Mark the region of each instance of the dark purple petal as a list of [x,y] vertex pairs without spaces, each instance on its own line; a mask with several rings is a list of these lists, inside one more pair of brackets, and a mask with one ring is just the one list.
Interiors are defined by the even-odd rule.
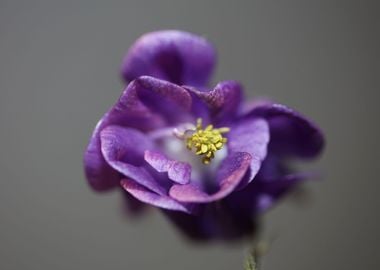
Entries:
[[150,149],[154,149],[154,145],[150,139],[142,133],[136,130],[125,128],[118,126],[108,126],[102,130],[100,135],[101,141],[101,149],[104,157],[108,164],[115,170],[126,177],[133,180],[147,188],[159,194],[164,194],[165,190],[150,174],[142,165],[144,164],[144,151]]
[[103,191],[117,186],[119,183],[118,173],[107,164],[102,156],[99,135],[102,129],[110,125],[116,125],[135,128],[144,131],[150,130],[164,126],[168,123],[174,123],[181,120],[191,107],[191,96],[186,90],[174,84],[150,77],[145,76],[137,79],[130,83],[123,92],[116,104],[108,111],[98,123],[91,136],[90,141],[84,156],[85,173],[90,185],[97,191]]
[[192,240],[200,241],[221,240],[237,240],[245,236],[253,236],[257,228],[257,220],[251,215],[239,215],[238,212],[232,211],[226,203],[222,200],[213,203],[203,204],[200,210],[194,215],[189,215],[181,212],[163,211],[166,216],[187,236]]
[[239,211],[243,215],[251,215],[260,213],[266,211],[270,208],[274,206],[277,202],[287,194],[300,183],[308,179],[307,174],[298,173],[296,174],[289,174],[275,179],[263,181],[260,179],[256,179],[245,188],[233,194],[227,198],[228,204],[232,207],[237,206],[235,207],[239,209],[234,209],[234,211]]
[[231,131],[227,134],[228,138],[228,147],[229,151],[234,152],[245,152],[250,154],[252,158],[251,161],[249,175],[247,175],[244,183],[252,181],[255,176],[258,172],[260,168],[262,162],[267,154],[267,147],[270,138],[269,134],[269,130],[268,123],[263,119],[257,118],[252,119],[247,119],[238,121],[235,125],[231,126]]
[[295,173],[291,174],[285,175],[278,179],[273,179],[270,181],[267,180],[262,182],[262,185],[263,191],[274,198],[278,198],[284,194],[292,188],[297,184],[308,179],[310,179],[311,174],[305,173]]
[[159,172],[167,172],[170,179],[175,182],[181,184],[185,184],[189,183],[191,175],[191,165],[187,163],[169,159],[161,153],[156,151],[151,151],[147,150],[149,151],[145,151],[145,161],[147,162],[155,169]]
[[180,211],[187,213],[192,213],[194,207],[191,205],[180,203],[166,195],[162,194],[158,194],[151,191],[143,186],[139,184],[134,181],[127,179],[123,179],[121,182],[122,187],[134,197],[139,200],[145,203],[165,209]]
[[302,158],[311,158],[317,156],[323,148],[324,144],[324,138],[322,133],[318,127],[310,121],[297,112],[283,105],[277,104],[264,104],[260,106],[257,106],[244,117],[261,117],[266,119],[269,123],[271,136],[270,151],[280,155],[301,157]]
[[299,183],[313,177],[313,175],[309,173],[295,173],[291,172],[279,157],[269,154],[262,164],[259,173],[256,175],[255,180],[250,183],[244,188],[237,191],[232,194],[225,199],[226,204],[231,208],[234,213],[238,213],[241,216],[252,216],[264,211],[271,207]]
[[190,92],[192,99],[192,104],[191,113],[193,116],[194,122],[196,118],[197,119],[200,118],[202,119],[204,124],[208,124],[211,123],[211,116],[209,108],[205,102],[201,99],[192,91],[191,92],[191,88],[187,86],[184,87]]
[[285,163],[283,158],[277,156],[272,153],[268,153],[267,157],[265,159],[262,163],[260,170],[257,175],[257,178],[261,181],[272,181],[273,179],[277,179],[281,178],[285,175],[291,174],[293,172],[292,171],[289,166]]
[[167,30],[148,33],[138,39],[129,50],[122,63],[121,71],[124,78],[127,82],[131,81],[140,76],[147,75],[169,81],[180,85],[187,84],[195,86],[203,86],[207,84],[213,70],[215,63],[216,54],[212,45],[204,38],[190,33],[173,30]]
[[185,185],[173,185],[169,192],[170,196],[175,199],[182,202],[207,203],[214,201],[219,200],[223,198],[232,192],[239,184],[241,180],[247,171],[250,165],[251,161],[251,155],[247,153],[241,152],[237,152],[229,155],[223,160],[217,173],[216,180],[219,186],[217,191],[211,195],[203,191],[198,187],[192,183]]
[[193,93],[204,102],[205,102],[209,110],[214,123],[222,123],[226,120],[233,120],[238,112],[241,102],[243,94],[241,85],[235,81],[225,81],[217,84],[217,86],[211,91],[200,91],[195,88],[191,87],[186,87],[189,91]]
[[[191,215],[177,211],[173,211],[163,210],[163,214],[174,224],[177,229],[191,240],[200,241],[208,241],[216,237],[215,235],[216,233],[213,226],[212,226],[214,222],[210,222],[211,216],[207,214],[203,214],[204,210],[200,215]],[[205,205],[206,208],[209,205]]]
[[191,96],[187,90],[175,84],[162,80],[147,76],[143,76],[135,80],[136,84],[135,90],[140,101],[153,113],[163,116],[168,124],[174,124],[188,120],[192,101]]

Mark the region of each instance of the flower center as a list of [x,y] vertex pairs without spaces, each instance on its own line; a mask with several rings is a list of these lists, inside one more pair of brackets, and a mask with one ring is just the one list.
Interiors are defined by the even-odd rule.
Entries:
[[186,139],[186,147],[190,150],[195,150],[196,155],[202,156],[202,162],[205,164],[209,164],[211,160],[215,157],[215,152],[223,148],[227,141],[227,138],[222,135],[230,131],[230,129],[226,127],[219,128],[215,128],[210,123],[207,127],[203,129],[202,124],[202,118],[197,119],[197,124],[195,129],[190,135],[185,137]]

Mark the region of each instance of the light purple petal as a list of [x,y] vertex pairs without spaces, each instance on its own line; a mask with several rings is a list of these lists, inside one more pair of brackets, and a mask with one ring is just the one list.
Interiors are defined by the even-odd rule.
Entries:
[[322,133],[318,127],[310,121],[297,112],[283,105],[271,103],[273,104],[264,104],[260,106],[256,106],[252,111],[248,113],[245,117],[249,118],[254,117],[259,117],[264,118],[269,122],[271,138],[270,150],[277,154],[289,156],[294,156],[304,158],[311,158],[317,156],[323,148],[324,144],[324,138]]
[[182,202],[206,203],[222,199],[231,193],[237,187],[250,166],[251,160],[251,155],[247,153],[237,152],[229,155],[223,160],[217,173],[216,180],[219,185],[218,190],[214,193],[210,195],[206,193],[194,184],[191,183],[186,185],[173,185],[169,192],[170,196],[175,199]]
[[133,180],[147,188],[159,194],[163,194],[166,192],[164,188],[160,186],[143,166],[144,162],[144,152],[145,150],[154,148],[153,143],[142,133],[136,130],[125,128],[118,126],[109,126],[102,130],[100,135],[101,141],[101,149],[104,157],[108,164],[115,170],[126,177]]
[[173,199],[166,195],[160,194],[155,193],[150,191],[143,186],[139,184],[134,181],[127,179],[123,179],[121,182],[122,187],[134,197],[139,200],[145,203],[150,204],[162,208],[172,210],[181,211],[187,213],[192,213],[193,209],[193,206],[181,203]]
[[247,119],[238,121],[235,125],[231,126],[231,131],[227,134],[228,138],[228,147],[229,151],[234,152],[244,152],[248,153],[252,156],[249,175],[247,177],[246,182],[248,183],[253,180],[253,179],[258,172],[260,168],[262,162],[265,158],[267,154],[267,147],[270,140],[268,123],[264,119],[256,118],[254,119]]
[[166,80],[180,85],[187,84],[197,86],[202,86],[206,85],[214,68],[216,55],[214,48],[205,38],[186,32],[171,30],[167,30],[148,33],[139,38],[131,47],[125,57],[122,64],[121,71],[124,78],[127,82],[131,81],[140,76],[146,75]]
[[243,95],[241,86],[238,82],[234,81],[225,81],[217,84],[217,86],[211,91],[200,91],[195,88],[191,87],[186,87],[189,91],[193,93],[204,102],[205,102],[210,111],[214,123],[219,123],[224,121],[222,120],[233,120],[237,113],[239,109]]
[[137,79],[130,83],[123,92],[116,104],[107,112],[99,122],[93,132],[84,156],[85,173],[90,185],[96,190],[103,191],[117,186],[119,182],[118,173],[109,166],[102,156],[99,135],[103,128],[110,125],[116,125],[135,128],[144,131],[155,129],[164,126],[169,123],[180,121],[191,107],[191,95],[184,89],[171,83],[145,76]]
[[144,157],[146,162],[147,162],[155,169],[159,172],[167,172],[169,179],[177,183],[181,184],[185,184],[189,183],[191,175],[191,165],[187,163],[169,159],[161,153],[157,151],[151,151],[147,150]]

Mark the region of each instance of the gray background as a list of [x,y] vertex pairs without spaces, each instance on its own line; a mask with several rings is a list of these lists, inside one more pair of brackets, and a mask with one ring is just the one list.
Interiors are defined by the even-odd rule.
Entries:
[[181,1],[28,1],[8,1],[0,0],[0,269],[241,269],[244,248],[238,244],[231,246],[220,244],[196,245],[186,242],[159,213],[154,211],[140,218],[121,216],[120,196],[117,192],[101,195],[93,193],[87,185],[82,173],[82,153],[95,123],[116,100],[122,89],[118,71],[122,56],[131,43],[141,34],[153,30],[171,28],[187,30],[204,35],[216,44],[219,52],[219,64],[214,80],[237,79],[244,83],[249,96],[269,96],[299,110],[320,124],[327,136],[328,146],[321,160],[306,166],[326,172],[324,181],[306,184],[311,194],[305,205],[299,206],[291,198],[265,216],[266,230],[264,238],[277,238],[265,260],[265,269],[281,270],[290,269],[380,269],[379,239],[379,136],[379,10],[373,1]]

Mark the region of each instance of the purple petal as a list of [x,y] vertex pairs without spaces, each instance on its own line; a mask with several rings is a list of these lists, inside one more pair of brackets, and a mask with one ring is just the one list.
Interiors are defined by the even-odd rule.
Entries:
[[299,183],[313,177],[313,174],[307,173],[291,173],[277,157],[270,154],[263,162],[260,171],[255,178],[255,180],[250,183],[243,189],[236,191],[227,198],[226,197],[226,202],[232,210],[242,216],[250,216],[267,210],[276,203],[293,188]]
[[84,155],[84,164],[85,174],[89,184],[94,190],[99,191],[104,191],[108,190],[117,186],[119,182],[119,173],[110,167],[104,159],[101,153],[100,139],[99,136],[100,131],[104,124],[104,118],[99,121],[99,122],[94,130]]
[[[114,106],[106,113],[101,122],[102,127],[113,124],[135,128],[141,130],[146,131],[158,128],[170,123],[175,123],[176,116],[181,118],[176,121],[181,121],[184,114],[187,114],[191,108],[191,97],[187,90],[179,86],[166,81],[147,76],[143,76],[133,81],[127,86]],[[176,112],[175,116],[172,112]]]
[[206,203],[222,199],[232,192],[237,187],[250,166],[251,160],[251,155],[247,153],[241,152],[233,153],[223,160],[217,175],[216,180],[219,185],[219,189],[214,193],[210,195],[206,193],[199,188],[194,184],[191,183],[186,185],[173,185],[169,192],[170,196],[175,199],[182,202]]
[[270,150],[277,154],[291,156],[295,156],[303,158],[311,158],[317,156],[323,148],[324,144],[324,138],[322,133],[318,127],[297,112],[283,105],[277,104],[264,104],[260,106],[257,106],[250,112],[245,117],[261,117],[266,119],[269,124],[271,137]]
[[260,168],[262,162],[267,154],[267,146],[269,142],[269,128],[267,123],[265,120],[258,118],[254,119],[249,119],[241,120],[231,127],[231,131],[227,134],[228,136],[228,147],[229,151],[234,152],[244,152],[248,153],[252,156],[250,167],[250,171],[246,178],[246,183],[252,181],[255,176],[258,172]]
[[177,183],[182,184],[186,184],[190,182],[191,172],[191,165],[187,163],[169,159],[165,156],[159,152],[155,151],[151,151],[147,150],[144,157],[146,162],[147,162],[155,169],[159,172],[167,172],[169,179]]
[[145,203],[150,204],[162,208],[172,210],[181,211],[187,213],[192,213],[193,207],[176,201],[168,196],[161,194],[157,194],[148,190],[143,186],[139,184],[134,181],[126,179],[123,179],[121,182],[122,187],[134,197],[139,200]]
[[180,85],[187,84],[197,86],[204,86],[208,81],[214,68],[216,55],[214,48],[207,40],[199,36],[185,32],[173,30],[167,30],[148,33],[139,38],[132,46],[125,57],[122,64],[121,71],[124,78],[127,82],[131,81],[140,76],[147,75],[166,80]]
[[217,84],[217,86],[211,91],[200,91],[195,88],[191,87],[186,87],[189,91],[193,93],[204,102],[206,103],[214,120],[213,123],[219,123],[226,119],[233,119],[236,115],[240,106],[243,94],[241,85],[235,81],[225,81]]
[[[257,196],[255,204],[255,209],[254,211],[259,213],[266,211],[277,203],[278,201],[298,184],[308,179],[307,174],[298,173],[296,174],[291,174],[285,175],[277,179],[274,179],[271,181],[260,182],[259,187],[256,187],[256,189],[262,191],[255,196]],[[251,188],[254,189],[254,187]]]
[[174,124],[188,120],[192,102],[190,93],[184,88],[170,82],[147,76],[143,76],[135,80],[136,84],[135,90],[140,101],[154,114],[162,115],[168,124]]
[[125,128],[118,126],[109,126],[102,130],[100,135],[101,141],[101,148],[104,158],[111,167],[123,175],[133,180],[147,188],[159,194],[165,194],[165,189],[159,185],[142,165],[144,164],[144,152],[145,150],[154,148],[153,143],[142,133],[136,130]]
[[146,131],[161,127],[168,123],[179,121],[184,114],[191,109],[191,96],[186,90],[176,85],[164,81],[149,77],[141,77],[130,83],[123,92],[116,104],[107,112],[99,122],[94,130],[84,156],[85,173],[90,185],[96,190],[103,191],[117,186],[119,182],[118,173],[107,164],[102,156],[99,135],[102,129],[110,125],[117,125],[135,128],[141,130]]
[[171,221],[187,236],[192,240],[200,241],[221,240],[237,240],[245,236],[249,236],[252,237],[257,228],[256,219],[251,215],[237,215],[237,211],[231,211],[230,207],[224,203],[224,199],[216,203],[202,204],[201,203],[199,211],[197,211],[196,215],[189,215],[184,213],[171,211],[162,211],[168,218]]

